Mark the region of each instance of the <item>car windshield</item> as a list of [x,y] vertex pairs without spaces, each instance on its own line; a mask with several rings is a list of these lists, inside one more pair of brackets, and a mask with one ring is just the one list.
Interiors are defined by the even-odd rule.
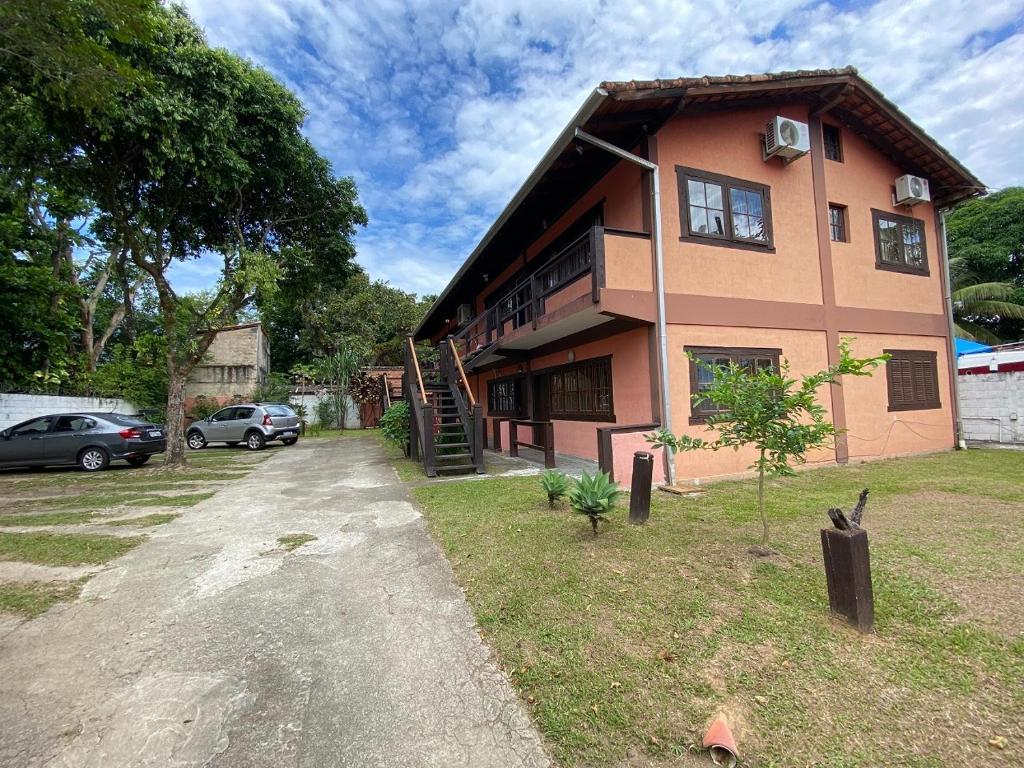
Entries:
[[282,405],[275,405],[271,406],[266,406],[265,409],[269,415],[274,416],[290,417],[295,415],[294,411],[289,407]]

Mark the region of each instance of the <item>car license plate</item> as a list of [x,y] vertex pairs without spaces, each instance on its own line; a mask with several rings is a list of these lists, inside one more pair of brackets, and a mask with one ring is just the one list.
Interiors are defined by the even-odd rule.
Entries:
[[284,437],[288,437],[295,436],[296,433],[293,431],[287,431],[282,433],[283,438]]
[[148,432],[149,437],[154,438],[158,438],[162,437],[162,432],[158,430],[152,430]]

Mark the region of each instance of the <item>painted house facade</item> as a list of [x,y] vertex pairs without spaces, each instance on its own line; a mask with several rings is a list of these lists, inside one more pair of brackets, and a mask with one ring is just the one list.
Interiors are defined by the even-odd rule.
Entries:
[[[633,451],[648,448],[642,436],[661,424],[678,433],[703,434],[707,406],[691,398],[707,382],[685,354],[754,367],[790,364],[793,375],[816,371],[837,360],[840,339],[851,336],[857,357],[890,352],[892,360],[871,378],[850,378],[822,393],[822,402],[843,434],[834,449],[816,452],[811,462],[841,462],[953,448],[957,440],[942,211],[982,191],[982,183],[851,68],[834,70],[604,84],[594,91],[431,308],[414,336],[453,349],[465,401],[478,403],[489,445],[508,449],[511,435],[534,445],[551,437],[556,452],[594,459],[625,481]],[[748,452],[722,451],[663,457],[655,476],[694,480],[743,473],[753,459]]]

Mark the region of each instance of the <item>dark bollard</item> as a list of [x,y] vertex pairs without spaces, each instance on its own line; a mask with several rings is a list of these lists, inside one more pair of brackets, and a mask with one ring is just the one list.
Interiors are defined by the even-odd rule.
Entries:
[[830,607],[833,612],[844,617],[861,632],[870,632],[873,626],[873,599],[867,531],[859,528],[844,530],[833,528],[820,530]]
[[648,520],[650,512],[651,492],[653,472],[653,454],[641,451],[634,454],[630,500],[629,523],[638,525],[642,524]]

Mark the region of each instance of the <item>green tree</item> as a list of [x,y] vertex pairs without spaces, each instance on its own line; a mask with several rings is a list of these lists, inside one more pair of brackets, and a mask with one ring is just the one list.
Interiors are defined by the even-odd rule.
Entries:
[[1024,338],[1024,213],[1024,188],[1012,187],[962,204],[947,219],[954,312],[958,335],[991,343]]
[[815,398],[822,385],[834,383],[843,375],[861,376],[870,375],[876,367],[886,360],[886,356],[858,359],[851,356],[848,339],[843,339],[839,345],[840,360],[826,369],[797,379],[790,378],[788,361],[783,361],[780,371],[771,368],[749,369],[731,362],[727,367],[710,363],[688,354],[691,361],[711,374],[712,380],[708,388],[692,395],[693,402],[711,401],[717,411],[706,418],[706,429],[718,435],[710,441],[684,434],[676,437],[665,429],[646,437],[656,447],[665,447],[674,452],[706,449],[714,450],[752,446],[758,455],[751,467],[758,475],[758,509],[762,525],[761,552],[768,552],[769,528],[765,508],[764,488],[766,475],[783,476],[794,474],[793,465],[805,463],[807,451],[827,445],[836,433],[836,428],[826,417],[827,411]]
[[[116,97],[107,109],[113,119],[99,124],[81,110],[58,102],[48,105],[48,118],[86,163],[87,189],[99,210],[94,228],[103,242],[122,243],[133,265],[153,280],[166,347],[168,449],[165,460],[171,465],[185,464],[183,389],[186,378],[214,339],[216,328],[230,322],[259,294],[272,295],[281,274],[315,274],[351,257],[353,228],[366,220],[351,179],[334,179],[329,164],[300,133],[304,113],[298,100],[272,76],[236,55],[208,46],[201,32],[180,8],[160,9],[151,39],[125,41],[103,38],[114,54],[144,75]],[[221,277],[215,290],[204,296],[181,296],[173,289],[167,273],[173,263],[213,252],[221,257]]]
[[330,354],[339,349],[355,349],[369,365],[401,365],[403,339],[421,319],[428,305],[413,294],[399,290],[380,280],[371,280],[363,270],[356,267],[347,274],[338,274],[315,281],[300,292],[293,290],[293,280],[272,296],[260,299],[260,315],[267,328],[276,362],[288,368],[299,362]]
[[333,404],[339,428],[344,428],[345,418],[350,397],[349,390],[352,379],[358,372],[361,366],[361,356],[354,348],[344,348],[331,355],[316,360],[314,364],[319,375],[321,382],[328,386]]
[[107,43],[149,39],[159,6],[158,0],[5,0],[0,6],[0,81],[31,95],[39,94],[89,113],[93,120],[104,113],[109,100],[141,80],[141,74]]

